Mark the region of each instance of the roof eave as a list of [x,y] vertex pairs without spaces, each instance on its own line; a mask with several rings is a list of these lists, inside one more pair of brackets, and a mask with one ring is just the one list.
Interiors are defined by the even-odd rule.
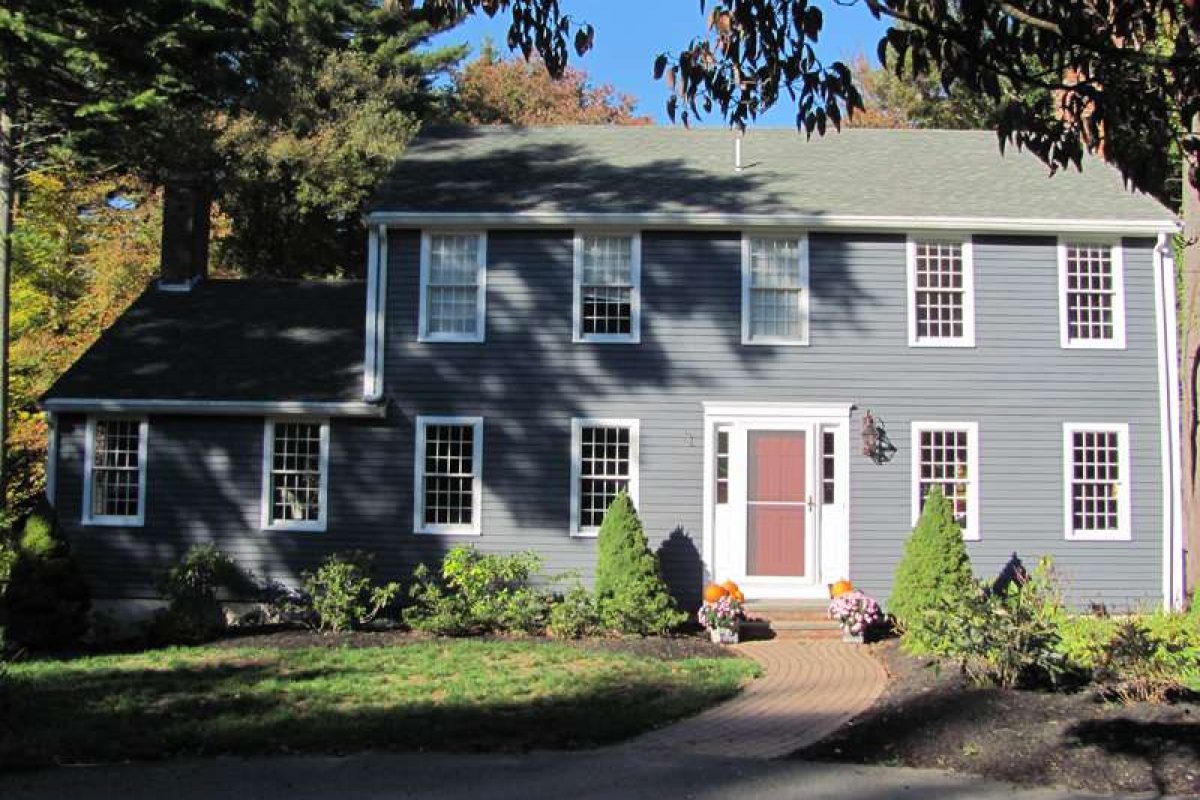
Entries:
[[162,414],[208,416],[287,416],[365,418],[382,418],[388,413],[384,402],[348,401],[240,401],[218,400],[140,399],[119,399],[51,397],[42,399],[40,405],[43,410],[52,413]]

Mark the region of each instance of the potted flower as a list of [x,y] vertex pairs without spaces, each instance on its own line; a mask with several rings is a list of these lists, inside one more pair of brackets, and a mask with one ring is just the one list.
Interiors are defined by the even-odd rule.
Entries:
[[866,630],[882,621],[882,611],[877,601],[860,591],[854,590],[839,595],[830,602],[829,611],[830,618],[840,621],[843,641],[862,644]]
[[718,587],[714,584],[706,589],[703,603],[698,611],[698,621],[708,631],[713,642],[721,644],[732,644],[738,642],[738,633],[740,622],[744,615],[740,591],[734,585],[732,590],[724,586]]

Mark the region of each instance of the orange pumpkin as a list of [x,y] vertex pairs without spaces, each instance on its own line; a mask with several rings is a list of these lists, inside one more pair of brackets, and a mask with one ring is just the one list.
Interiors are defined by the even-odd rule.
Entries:
[[744,601],[744,595],[737,584],[731,580],[727,580],[720,586],[726,590],[727,594],[740,603]]
[[710,583],[705,588],[703,594],[704,601],[707,603],[716,603],[728,593],[727,589],[720,585],[714,583]]
[[854,588],[852,583],[846,579],[842,579],[831,585],[830,590],[830,594],[832,598],[836,598],[853,591]]

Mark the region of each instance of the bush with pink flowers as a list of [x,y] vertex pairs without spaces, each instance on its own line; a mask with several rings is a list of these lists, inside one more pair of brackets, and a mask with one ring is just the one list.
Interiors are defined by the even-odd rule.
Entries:
[[872,627],[882,622],[883,617],[881,608],[877,601],[860,591],[854,590],[832,599],[829,608],[830,619],[838,620],[846,631],[854,635],[863,635]]

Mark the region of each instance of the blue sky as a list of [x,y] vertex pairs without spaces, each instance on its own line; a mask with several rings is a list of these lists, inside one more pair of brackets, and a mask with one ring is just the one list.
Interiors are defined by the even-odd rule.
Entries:
[[[634,95],[638,99],[638,111],[665,124],[666,87],[652,78],[653,61],[660,52],[680,50],[706,27],[697,0],[562,0],[563,8],[575,18],[593,25],[596,31],[595,48],[581,59],[573,58],[572,65],[586,70],[594,84],[612,84],[618,91]],[[823,60],[848,59],[862,52],[873,61],[877,43],[885,26],[873,19],[861,2],[851,7],[839,6],[835,1],[820,4],[826,20],[817,52]],[[492,19],[479,15],[457,28],[435,38],[435,44],[471,44],[474,55],[485,37],[490,36],[504,51],[508,24],[503,13]],[[759,120],[758,125],[794,126],[795,111],[785,101]],[[706,124],[722,124],[720,118],[714,115],[705,120]]]

